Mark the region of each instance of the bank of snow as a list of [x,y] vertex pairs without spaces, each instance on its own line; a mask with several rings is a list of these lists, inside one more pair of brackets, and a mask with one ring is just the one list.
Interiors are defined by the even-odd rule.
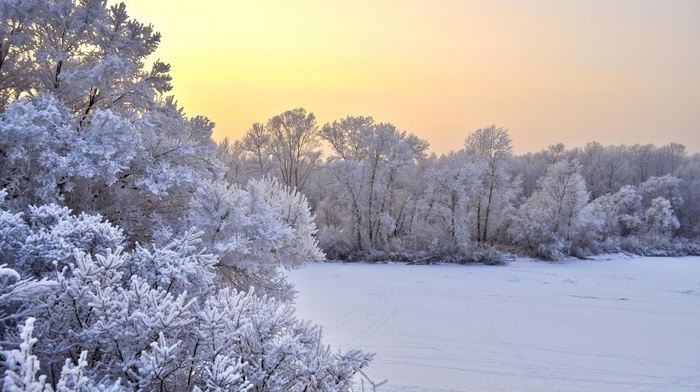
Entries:
[[340,349],[359,348],[378,353],[368,373],[376,381],[389,380],[383,391],[665,391],[700,391],[700,257],[680,258],[645,258],[554,263],[516,261],[505,267],[442,265],[367,264],[317,263],[291,273],[290,278],[299,291],[297,301],[298,316],[322,324],[326,343]]

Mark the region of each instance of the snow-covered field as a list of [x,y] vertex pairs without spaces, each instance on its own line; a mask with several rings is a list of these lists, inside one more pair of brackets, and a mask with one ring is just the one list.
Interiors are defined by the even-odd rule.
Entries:
[[700,257],[681,258],[644,258],[554,263],[517,261],[506,267],[442,265],[365,264],[317,263],[289,273],[299,292],[297,302],[298,315],[323,326],[325,343],[341,349],[360,348],[378,354],[367,372],[374,381],[389,380],[379,391],[689,391],[700,391]]

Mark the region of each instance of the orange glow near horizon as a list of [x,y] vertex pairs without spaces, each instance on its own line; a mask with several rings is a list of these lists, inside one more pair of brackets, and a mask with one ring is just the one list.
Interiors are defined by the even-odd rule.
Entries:
[[214,139],[239,139],[254,122],[262,122],[288,109],[302,107],[316,115],[320,125],[349,115],[371,115],[378,121],[386,121],[429,141],[432,152],[441,153],[460,148],[467,133],[493,123],[509,129],[517,152],[537,151],[562,141],[570,149],[594,140],[604,144],[653,143],[659,145],[675,142],[684,143],[690,152],[700,151],[700,2],[693,0],[647,1],[638,0],[546,1],[495,0],[491,1],[446,0],[431,1],[403,0],[337,2],[317,0],[281,1],[201,1],[124,0],[131,15],[141,22],[152,24],[164,35],[156,57],[171,64],[175,96],[189,115],[205,115],[216,123]]

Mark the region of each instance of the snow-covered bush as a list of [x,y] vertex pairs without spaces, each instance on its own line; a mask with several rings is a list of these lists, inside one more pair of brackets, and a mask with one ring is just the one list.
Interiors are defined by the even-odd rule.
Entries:
[[59,379],[55,384],[55,389],[48,383],[46,375],[38,375],[41,367],[41,361],[34,355],[32,350],[37,341],[33,336],[35,318],[28,318],[24,326],[20,326],[20,340],[19,349],[3,352],[6,368],[2,387],[5,392],[63,392],[84,392],[88,391],[111,392],[125,392],[129,390],[120,385],[119,380],[113,383],[107,380],[97,383],[87,374],[88,366],[86,358],[87,352],[82,352],[76,365],[70,359],[66,360],[61,370]]
[[3,197],[7,192],[4,190],[0,190],[0,262],[7,263],[14,259],[18,254],[22,248],[23,244],[29,233],[29,227],[25,221],[22,213],[12,213],[1,208],[3,204]]
[[[25,390],[21,381],[38,388],[50,387],[56,390],[70,390],[71,385],[83,385],[80,390],[107,389],[109,385],[128,390],[252,390],[327,391],[348,390],[354,373],[368,364],[373,356],[357,351],[335,353],[321,343],[320,329],[295,317],[291,305],[251,290],[244,292],[227,286],[214,273],[219,257],[202,252],[202,233],[191,230],[163,245],[138,245],[131,251],[94,246],[92,241],[74,241],[71,230],[54,230],[51,236],[36,237],[31,231],[63,226],[77,218],[99,228],[110,227],[98,217],[84,214],[76,218],[67,210],[51,206],[30,209],[50,212],[31,218],[30,232],[24,244],[34,249],[46,249],[62,259],[61,263],[49,263],[54,273],[45,273],[42,281],[33,281],[33,296],[16,284],[21,281],[13,263],[0,269],[4,285],[0,297],[1,314],[6,326],[3,338],[8,344],[5,378],[9,390]],[[9,331],[17,320],[8,313],[22,301],[22,315],[32,317],[19,337]],[[57,243],[67,244],[60,252],[55,250]],[[66,364],[65,359],[77,360],[77,365]],[[27,259],[15,258],[16,263],[24,263]]]
[[82,213],[76,216],[72,214],[70,209],[52,204],[36,207],[30,205],[28,216],[29,232],[20,251],[16,255],[15,264],[20,272],[27,276],[39,278],[52,274],[74,261],[76,249],[95,254],[102,254],[108,249],[114,249],[124,245],[125,239],[122,231],[106,222],[101,216]]
[[241,291],[253,286],[261,291],[281,299],[290,299],[293,291],[279,270],[297,268],[306,262],[321,260],[324,256],[318,247],[315,236],[316,228],[305,196],[271,178],[265,178],[258,180],[250,180],[245,187],[230,184],[224,181],[206,181],[197,191],[190,205],[189,224],[204,231],[203,239],[220,258],[219,271]]

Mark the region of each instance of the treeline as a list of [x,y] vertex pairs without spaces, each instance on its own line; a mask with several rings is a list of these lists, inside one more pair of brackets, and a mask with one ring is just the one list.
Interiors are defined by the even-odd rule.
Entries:
[[700,156],[689,155],[683,145],[673,143],[665,146],[641,145],[604,146],[593,141],[582,148],[567,150],[563,144],[553,145],[539,152],[515,156],[509,130],[492,125],[467,134],[461,149],[443,155],[427,154],[428,142],[387,123],[377,123],[370,117],[349,117],[319,126],[313,114],[301,109],[294,109],[252,126],[241,140],[221,142],[218,155],[227,166],[227,180],[243,184],[251,178],[273,176],[307,195],[316,216],[318,242],[329,258],[348,260],[472,261],[499,262],[504,251],[551,259],[572,256],[582,257],[607,252],[628,252],[647,255],[673,255],[696,254],[700,251],[697,240],[700,233]]

